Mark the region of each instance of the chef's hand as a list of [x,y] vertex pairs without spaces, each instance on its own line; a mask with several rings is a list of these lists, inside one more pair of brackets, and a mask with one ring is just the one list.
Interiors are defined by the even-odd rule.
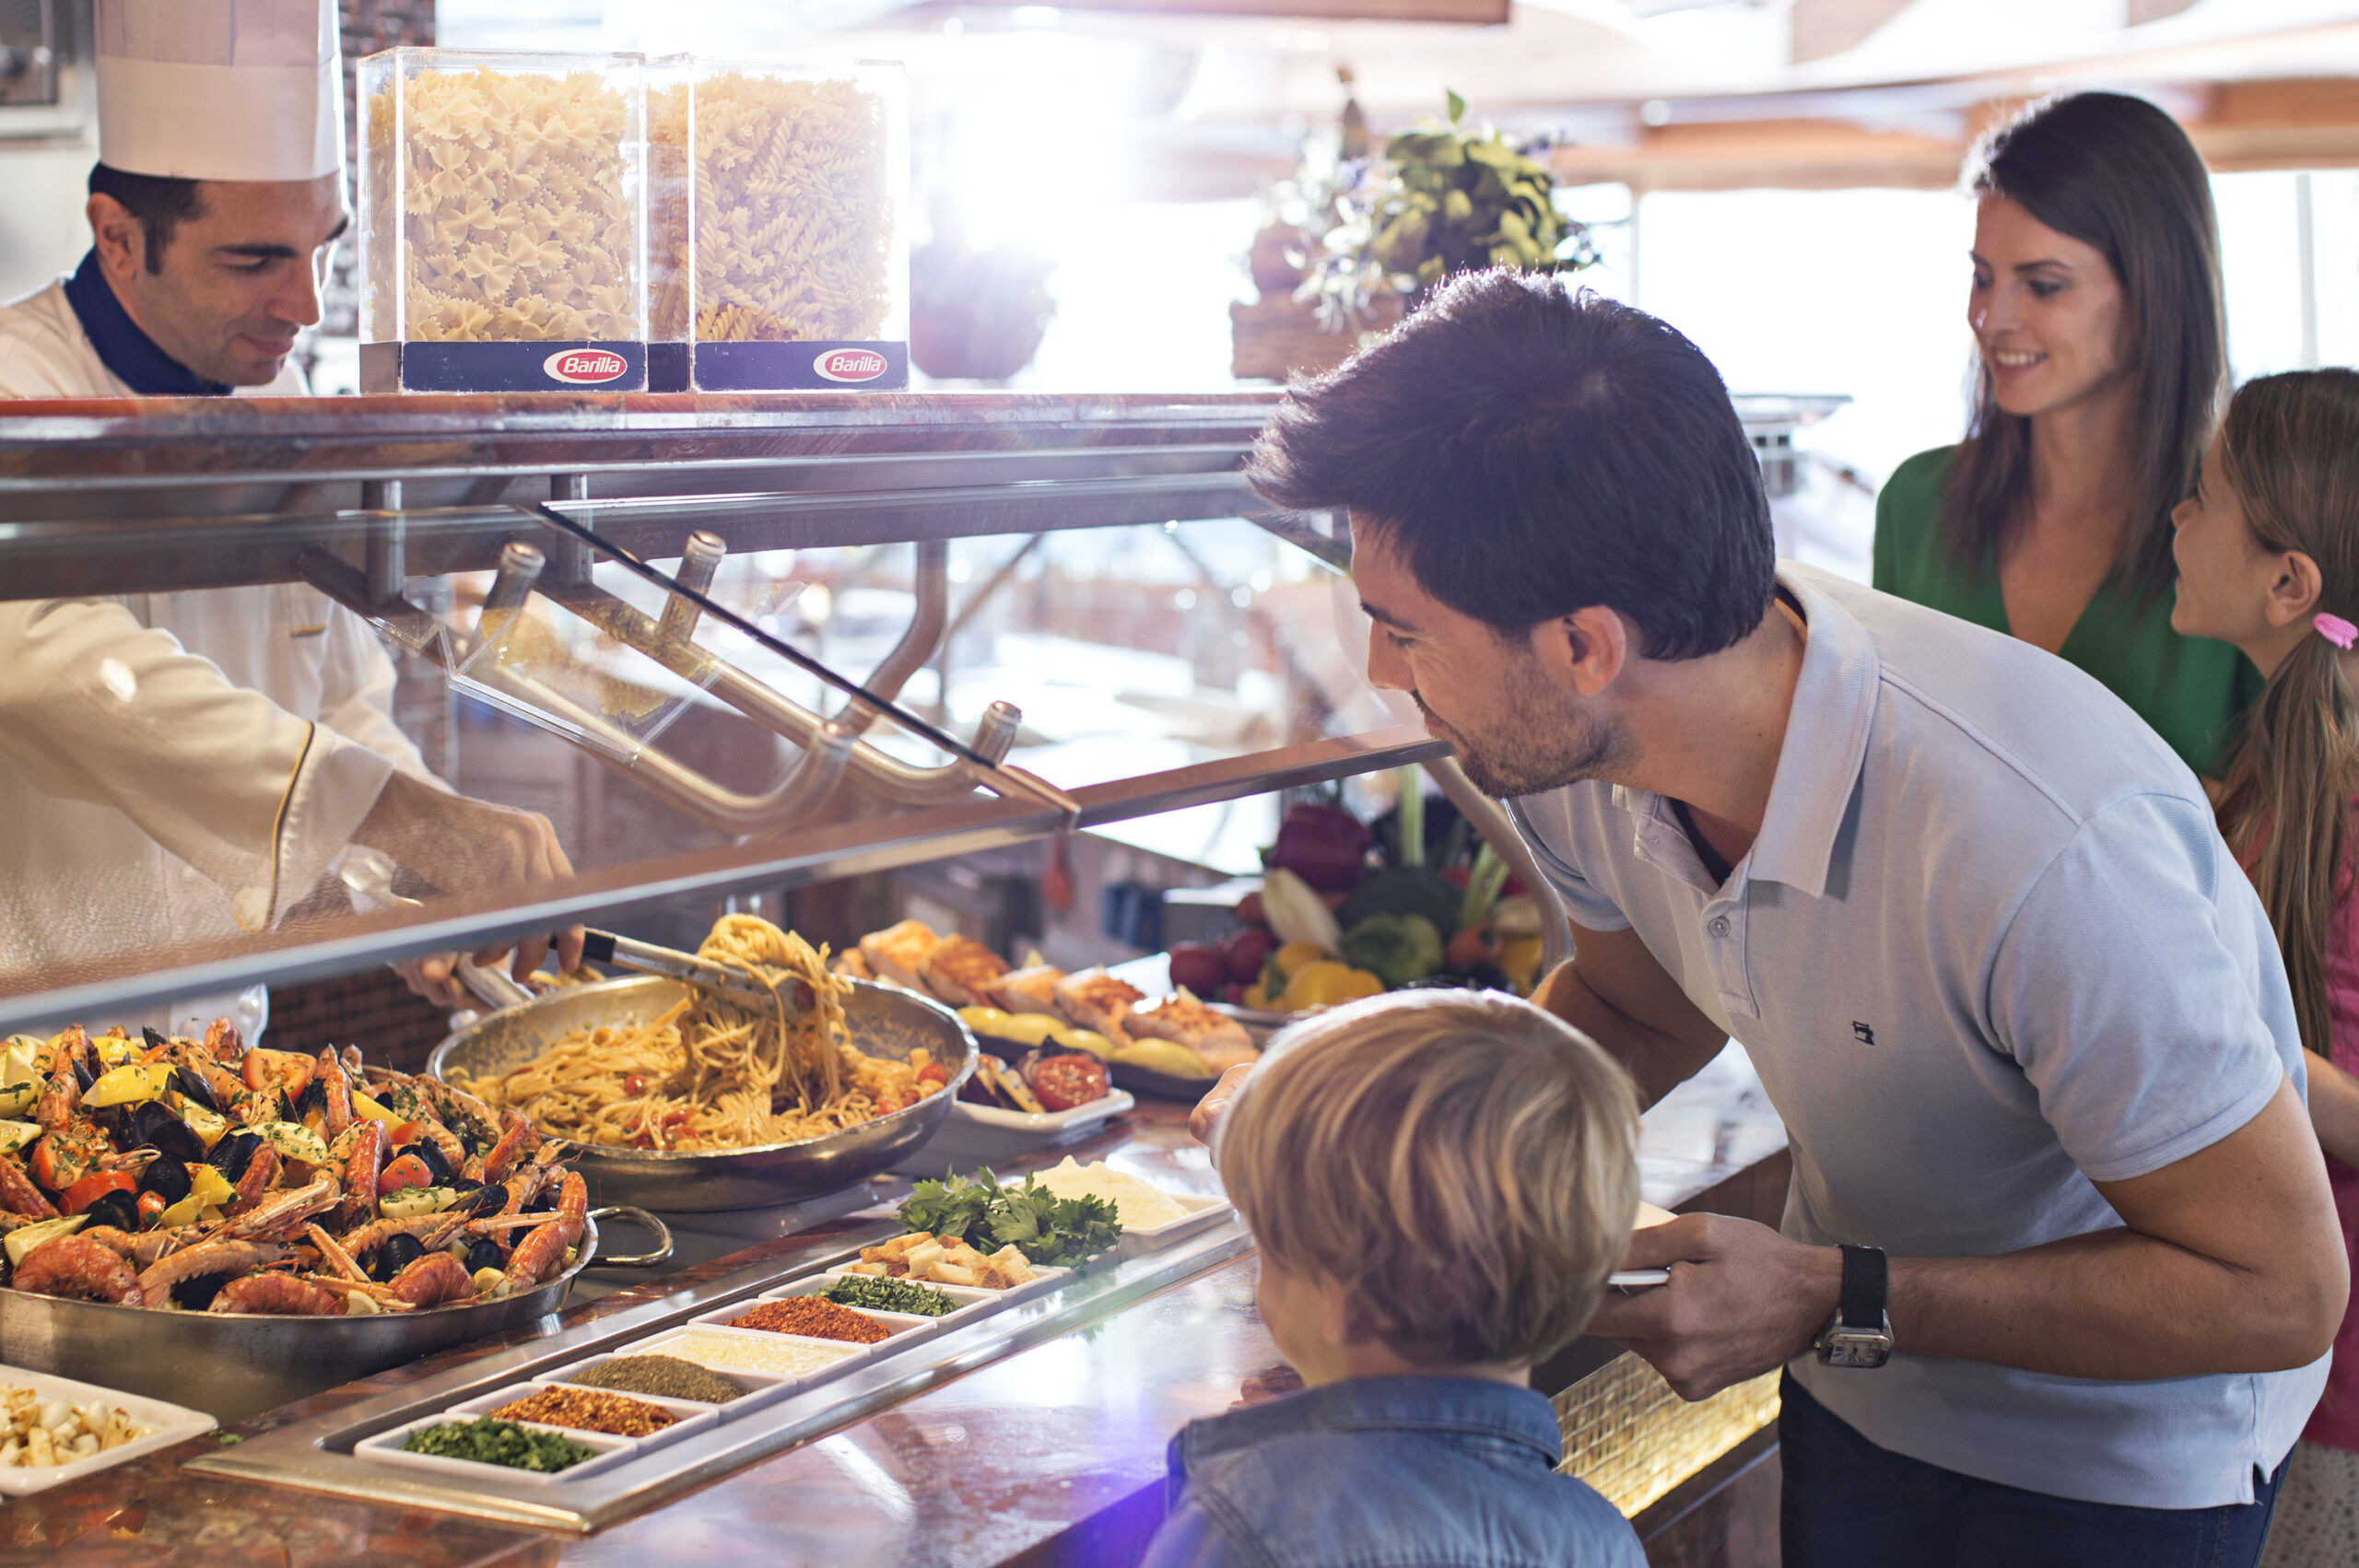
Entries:
[[[474,1008],[479,1010],[494,1004],[477,996],[457,976],[459,954],[446,953],[422,956],[392,965],[413,991],[443,1009]],[[541,937],[515,947],[511,973],[521,983],[530,984],[529,977],[551,947],[552,938]],[[576,926],[554,937],[558,973],[569,973],[581,965],[584,933],[583,927]],[[512,950],[495,946],[472,955],[478,965],[494,966]]]
[[1839,1305],[1842,1268],[1840,1249],[1795,1243],[1766,1225],[1721,1215],[1696,1214],[1635,1232],[1625,1269],[1670,1269],[1669,1283],[1625,1293],[1610,1289],[1586,1332],[1614,1339],[1652,1364],[1678,1395],[1691,1402],[1780,1366],[1810,1350]]
[[1253,1063],[1241,1063],[1226,1069],[1214,1086],[1191,1111],[1189,1123],[1191,1135],[1199,1142],[1209,1147],[1220,1117],[1252,1070]]

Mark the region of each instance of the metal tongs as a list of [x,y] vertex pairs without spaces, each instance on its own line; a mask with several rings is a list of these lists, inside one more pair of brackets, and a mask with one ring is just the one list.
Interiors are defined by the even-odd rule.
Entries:
[[790,1012],[801,1012],[811,1004],[804,986],[799,981],[782,981],[775,994],[764,980],[748,967],[699,956],[597,930],[584,932],[583,956],[585,960],[675,979],[721,993],[742,1005],[769,1010],[783,1000]]

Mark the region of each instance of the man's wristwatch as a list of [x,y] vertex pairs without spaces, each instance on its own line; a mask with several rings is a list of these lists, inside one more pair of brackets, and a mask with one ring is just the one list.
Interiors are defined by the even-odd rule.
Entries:
[[1842,1248],[1843,1276],[1839,1311],[1814,1343],[1819,1362],[1829,1366],[1871,1369],[1884,1366],[1895,1343],[1886,1306],[1888,1274],[1886,1256],[1881,1248],[1844,1245]]

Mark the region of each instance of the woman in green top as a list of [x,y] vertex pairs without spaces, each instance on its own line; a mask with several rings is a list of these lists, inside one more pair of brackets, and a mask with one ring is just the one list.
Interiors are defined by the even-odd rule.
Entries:
[[1872,585],[2055,651],[2099,680],[2150,723],[2199,774],[2212,775],[2235,720],[2262,684],[2249,661],[2224,642],[2180,637],[2170,628],[2175,578],[2169,512],[2190,491],[2226,380],[2216,224],[2204,163],[2176,122],[2143,99],[2088,92],[2039,104],[1995,132],[1968,162],[1969,183],[1978,201],[1968,318],[1978,344],[1976,409],[1964,443],[1914,456],[1896,469],[1878,498]]

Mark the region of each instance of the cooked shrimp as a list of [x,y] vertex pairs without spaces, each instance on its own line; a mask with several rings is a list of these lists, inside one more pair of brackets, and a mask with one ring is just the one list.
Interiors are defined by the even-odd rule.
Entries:
[[71,1066],[62,1060],[50,1076],[35,1104],[33,1113],[34,1120],[48,1132],[63,1131],[69,1126],[80,1106],[80,1089]]
[[138,1275],[138,1287],[147,1300],[161,1304],[173,1285],[185,1280],[224,1273],[246,1273],[281,1260],[287,1249],[271,1244],[239,1240],[208,1240],[186,1247],[164,1257]]
[[18,1290],[52,1296],[137,1306],[144,1304],[145,1294],[130,1264],[100,1242],[76,1234],[52,1238],[32,1249],[16,1268],[13,1283]]
[[32,1181],[15,1156],[0,1155],[0,1206],[14,1213],[42,1219],[55,1218],[59,1213],[54,1206]]
[[345,1197],[336,1215],[340,1225],[346,1227],[362,1223],[374,1215],[378,1183],[389,1144],[387,1126],[374,1119],[353,1122],[335,1147],[332,1147],[329,1171],[344,1189]]
[[485,1103],[465,1092],[433,1078],[421,1077],[412,1080],[441,1122],[464,1139],[487,1150],[499,1141],[504,1130],[500,1120]]
[[[480,1161],[479,1168],[471,1168],[463,1173],[489,1184],[503,1181],[518,1159],[536,1151],[542,1140],[528,1120],[513,1108],[501,1111],[502,1124],[499,1139]],[[478,1162],[469,1161],[469,1166],[475,1166]]]
[[452,1218],[447,1214],[437,1214],[376,1220],[342,1237],[342,1245],[349,1255],[357,1258],[368,1256],[397,1235],[416,1235],[423,1242],[439,1231],[448,1231]]
[[279,1174],[281,1167],[280,1158],[274,1147],[265,1142],[256,1149],[249,1159],[237,1185],[235,1199],[224,1210],[224,1216],[234,1219],[253,1211],[262,1201]]
[[353,1123],[352,1082],[333,1047],[323,1047],[318,1054],[315,1080],[323,1084],[325,1104],[323,1134],[331,1141],[342,1135]]
[[204,1043],[205,1053],[217,1061],[235,1062],[241,1058],[246,1047],[241,1036],[226,1015],[216,1019],[207,1028]]
[[335,1206],[342,1199],[342,1190],[333,1179],[323,1176],[302,1188],[274,1193],[243,1214],[227,1217],[213,1234],[221,1238],[264,1238],[281,1240],[291,1238],[304,1223]]
[[334,1316],[346,1314],[347,1303],[343,1293],[288,1274],[260,1273],[235,1279],[225,1284],[206,1309],[215,1315]]
[[428,1307],[474,1297],[475,1286],[464,1265],[447,1252],[436,1251],[417,1259],[399,1271],[390,1282],[395,1295],[417,1307]]

